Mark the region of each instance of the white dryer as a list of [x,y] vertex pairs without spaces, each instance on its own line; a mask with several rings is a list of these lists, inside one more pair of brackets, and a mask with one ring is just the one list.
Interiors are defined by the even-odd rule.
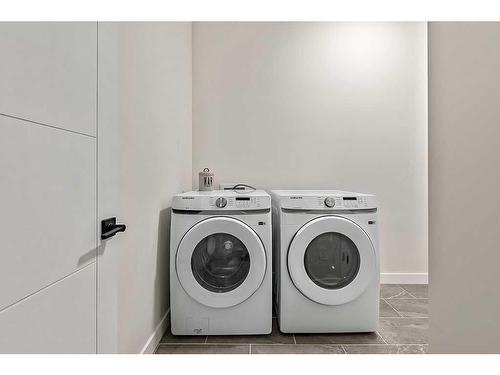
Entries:
[[279,326],[282,332],[296,333],[372,332],[377,329],[379,318],[379,262],[376,200],[374,195],[340,191],[272,191],[273,211],[273,237],[275,285],[275,304]]
[[265,191],[225,191],[189,192],[174,196],[172,204],[170,265],[171,327],[173,335],[195,335],[270,334],[272,327],[272,292],[271,211],[271,198]]

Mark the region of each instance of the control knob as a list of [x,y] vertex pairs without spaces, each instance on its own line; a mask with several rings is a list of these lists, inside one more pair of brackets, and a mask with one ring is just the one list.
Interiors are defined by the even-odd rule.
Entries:
[[223,197],[219,197],[218,199],[217,197],[216,203],[215,201],[217,207],[220,208],[224,208],[227,204],[227,199]]
[[325,206],[329,207],[330,208],[334,207],[335,205],[335,201],[333,197],[326,197],[324,201]]

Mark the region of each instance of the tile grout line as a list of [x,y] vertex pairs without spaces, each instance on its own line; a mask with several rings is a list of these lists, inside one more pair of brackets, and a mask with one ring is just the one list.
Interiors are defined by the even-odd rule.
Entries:
[[429,344],[425,343],[395,343],[391,344],[375,343],[351,343],[347,344],[342,344],[342,345],[347,347],[354,346],[401,346],[426,346]]
[[[196,346],[203,346],[206,344],[204,343],[198,343],[194,342],[194,343],[181,342],[177,343],[173,342],[163,342],[159,344],[162,345],[167,345],[172,346],[170,345],[187,346],[191,345]],[[210,345],[227,345],[225,344],[207,344]]]
[[380,319],[427,319],[430,317],[426,316],[419,316],[415,317],[407,316],[395,316],[393,317],[380,317]]

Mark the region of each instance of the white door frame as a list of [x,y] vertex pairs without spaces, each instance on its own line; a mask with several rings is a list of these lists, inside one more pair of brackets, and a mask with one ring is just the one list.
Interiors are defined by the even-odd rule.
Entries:
[[120,234],[105,241],[100,239],[101,231],[100,224],[103,219],[116,216],[120,221],[119,182],[119,176],[115,166],[120,165],[118,139],[116,135],[120,128],[117,120],[118,108],[118,81],[119,63],[118,58],[119,36],[117,27],[110,23],[96,23],[97,31],[98,66],[96,99],[98,104],[97,123],[97,214],[96,222],[97,228],[97,294],[96,306],[97,326],[97,353],[119,353],[118,328],[118,283],[119,279],[118,265],[120,250]]

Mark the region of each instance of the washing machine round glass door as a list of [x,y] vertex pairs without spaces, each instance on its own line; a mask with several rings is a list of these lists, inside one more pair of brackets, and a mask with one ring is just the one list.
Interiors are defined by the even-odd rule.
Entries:
[[364,230],[354,222],[345,218],[331,215],[317,218],[305,224],[295,235],[290,245],[288,253],[288,265],[289,273],[294,284],[304,296],[316,302],[327,305],[337,305],[349,302],[361,295],[375,278],[377,270],[377,261],[374,246]]
[[247,224],[233,218],[225,217],[214,217],[199,222],[188,231],[182,239],[177,250],[176,259],[176,269],[179,280],[183,288],[193,299],[207,306],[221,308],[233,306],[245,301],[258,290],[264,278],[266,267],[266,256],[264,247],[259,237]]

